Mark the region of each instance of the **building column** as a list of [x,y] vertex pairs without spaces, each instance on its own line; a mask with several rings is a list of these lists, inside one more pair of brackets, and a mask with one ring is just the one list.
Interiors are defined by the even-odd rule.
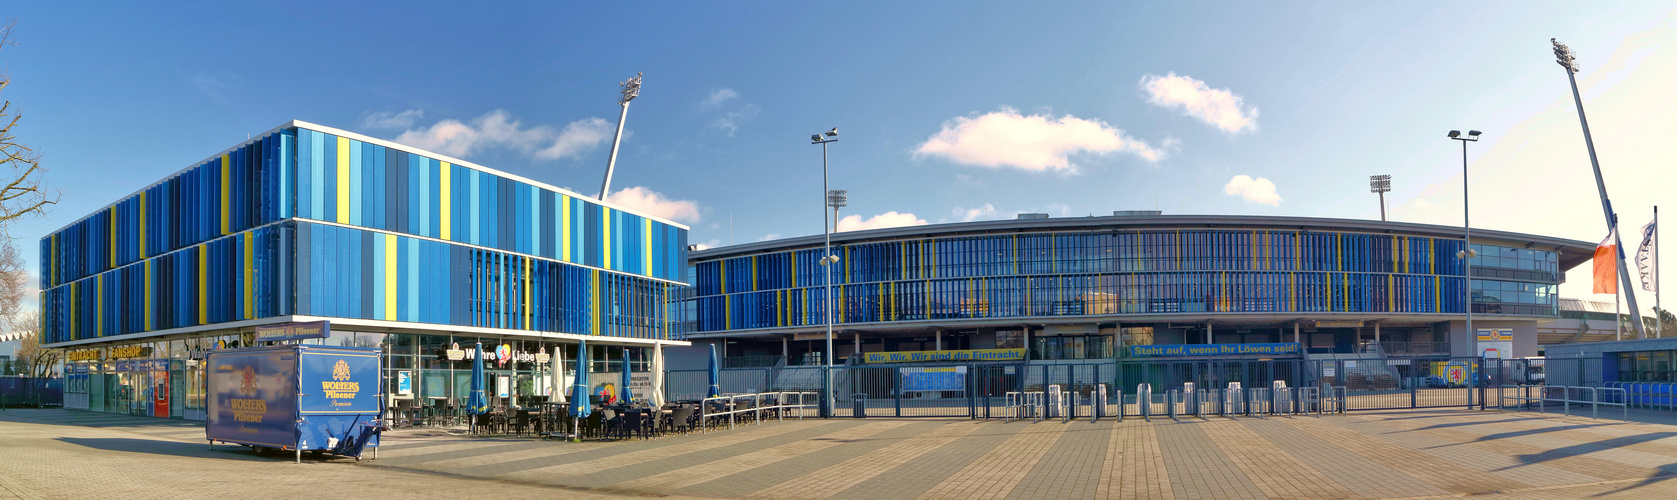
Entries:
[[860,342],[860,334],[856,332],[853,336],[853,353],[861,354]]
[[1212,323],[1208,321],[1205,325],[1206,326],[1205,341],[1206,345],[1212,344],[1213,334],[1213,327]]
[[1294,343],[1298,343],[1302,344],[1300,334],[1300,327],[1299,323],[1295,321],[1293,324],[1293,339]]
[[1378,345],[1381,341],[1381,326],[1379,322],[1374,322],[1374,342]]
[[935,333],[935,350],[940,351],[942,350],[941,336],[942,330],[937,330]]
[[789,356],[789,336],[783,336],[783,360]]

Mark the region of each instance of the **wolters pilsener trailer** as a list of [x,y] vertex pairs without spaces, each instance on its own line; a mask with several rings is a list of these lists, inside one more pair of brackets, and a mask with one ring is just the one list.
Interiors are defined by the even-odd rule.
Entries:
[[212,351],[207,356],[208,412],[206,435],[211,444],[228,443],[251,447],[259,451],[278,450],[295,451],[299,462],[304,449],[359,458],[365,446],[377,446],[381,415],[380,372],[382,354],[380,349],[317,345],[280,345]]

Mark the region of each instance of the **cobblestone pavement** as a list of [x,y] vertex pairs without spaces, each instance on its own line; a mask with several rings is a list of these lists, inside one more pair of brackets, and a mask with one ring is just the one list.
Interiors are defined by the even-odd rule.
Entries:
[[332,496],[447,497],[484,493],[496,498],[642,496],[775,499],[862,498],[1442,498],[1466,496],[1505,498],[1677,498],[1677,426],[1517,413],[1453,410],[1380,412],[1318,417],[1167,419],[1061,423],[918,419],[808,419],[642,441],[567,443],[518,438],[469,438],[432,431],[389,433],[378,460],[309,460],[294,466],[287,456],[263,457],[229,446],[207,451],[200,426],[185,422],[48,410],[0,413],[0,498],[263,496],[268,497]]

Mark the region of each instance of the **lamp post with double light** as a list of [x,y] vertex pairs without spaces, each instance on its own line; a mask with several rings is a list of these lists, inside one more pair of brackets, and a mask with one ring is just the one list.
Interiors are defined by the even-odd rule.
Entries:
[[1451,130],[1448,134],[1448,138],[1460,141],[1462,145],[1463,159],[1464,234],[1464,249],[1458,252],[1458,257],[1464,261],[1465,314],[1466,333],[1472,354],[1476,359],[1482,357],[1478,349],[1476,332],[1473,328],[1472,321],[1472,268],[1471,259],[1477,255],[1471,244],[1471,229],[1469,221],[1467,142],[1477,142],[1482,132],[1475,130],[1470,130],[1465,137],[1457,130]]
[[[845,193],[841,191],[833,191],[828,189],[828,174],[827,143],[837,142],[837,126],[827,132],[811,135],[811,143],[822,145],[823,169],[823,223],[824,243],[823,252],[820,262],[824,271],[825,321],[826,325],[825,373],[824,416],[831,416],[836,399],[833,384],[833,371],[834,363],[833,346],[834,338],[833,329],[835,305],[833,299],[831,277],[833,265],[839,261],[838,257],[832,254],[831,243],[831,235],[837,215],[837,209],[845,204]],[[829,224],[828,211],[829,206],[833,211],[833,221]]]

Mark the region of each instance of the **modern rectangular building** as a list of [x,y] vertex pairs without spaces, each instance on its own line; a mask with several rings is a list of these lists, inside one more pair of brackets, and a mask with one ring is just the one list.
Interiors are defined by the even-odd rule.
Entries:
[[160,180],[41,239],[41,306],[47,345],[68,349],[66,406],[87,410],[203,419],[205,351],[259,344],[254,331],[262,325],[329,320],[331,336],[307,342],[386,348],[391,392],[400,404],[436,404],[463,399],[475,343],[483,342],[487,370],[508,398],[545,396],[555,349],[571,360],[580,340],[588,340],[600,372],[619,369],[621,346],[648,353],[631,358],[643,371],[655,344],[685,344],[671,300],[685,283],[687,227],[548,185],[442,155],[295,120]]

